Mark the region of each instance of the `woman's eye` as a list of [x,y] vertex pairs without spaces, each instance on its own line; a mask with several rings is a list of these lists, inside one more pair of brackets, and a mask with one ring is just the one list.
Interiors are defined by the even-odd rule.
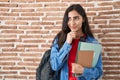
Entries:
[[77,16],[73,18],[76,20],[78,20],[81,19]]

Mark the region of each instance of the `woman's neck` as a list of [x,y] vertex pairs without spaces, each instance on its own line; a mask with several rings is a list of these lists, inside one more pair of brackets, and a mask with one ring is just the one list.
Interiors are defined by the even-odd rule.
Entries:
[[83,37],[83,33],[82,30],[78,30],[80,31],[77,31],[76,39],[79,39],[82,35]]

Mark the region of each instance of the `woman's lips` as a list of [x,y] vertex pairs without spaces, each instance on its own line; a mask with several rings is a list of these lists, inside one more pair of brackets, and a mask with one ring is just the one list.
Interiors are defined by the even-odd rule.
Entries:
[[76,29],[76,27],[71,27],[72,29]]

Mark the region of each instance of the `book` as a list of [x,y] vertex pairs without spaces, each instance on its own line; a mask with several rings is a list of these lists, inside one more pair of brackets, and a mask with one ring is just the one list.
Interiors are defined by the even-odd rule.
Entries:
[[99,44],[90,43],[86,42],[79,42],[78,47],[76,58],[76,63],[77,63],[83,66],[84,67],[89,67],[87,68],[94,67],[96,66],[94,65],[96,65],[99,58],[99,56],[102,50],[102,46]]
[[94,51],[90,50],[79,50],[77,54],[77,58],[76,56],[77,60],[77,64],[78,63],[84,67],[88,67],[88,68],[92,67],[93,58],[94,54]]

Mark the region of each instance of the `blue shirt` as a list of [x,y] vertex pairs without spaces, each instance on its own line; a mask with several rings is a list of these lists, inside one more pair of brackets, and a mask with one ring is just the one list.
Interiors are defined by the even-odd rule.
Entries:
[[[53,70],[58,71],[60,69],[61,69],[60,80],[68,80],[68,73],[69,75],[68,70],[68,56],[71,49],[72,45],[68,44],[66,41],[61,48],[60,47],[60,51],[57,43],[57,39],[56,39],[53,44],[51,49],[50,62],[51,66]],[[101,53],[98,60],[98,61],[95,67],[93,68],[84,68],[84,71],[82,75],[78,75],[77,78],[79,80],[96,80],[101,77],[102,73],[103,73],[102,64],[102,60]],[[91,37],[87,37],[86,40],[86,42],[95,43],[99,44],[97,43],[99,42],[95,39]]]

